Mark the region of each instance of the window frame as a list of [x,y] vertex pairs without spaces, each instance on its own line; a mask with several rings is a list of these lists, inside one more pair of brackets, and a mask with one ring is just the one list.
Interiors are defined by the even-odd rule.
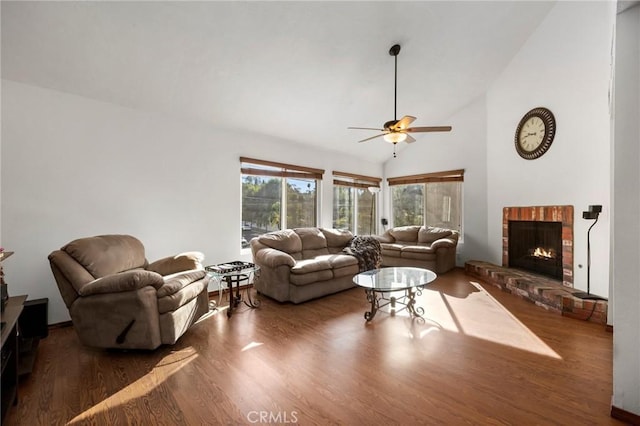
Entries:
[[[280,214],[279,229],[288,229],[287,218],[287,205],[288,201],[287,190],[287,179],[310,180],[315,181],[314,222],[315,227],[320,221],[321,206],[322,182],[324,173],[324,169],[320,169],[277,162],[240,156],[240,161],[241,165],[240,170],[241,174],[240,178],[241,186],[241,241],[245,238],[243,234],[244,221],[243,212],[244,195],[242,189],[245,176],[251,176],[279,178],[281,187],[280,194]],[[241,249],[246,249],[246,247],[241,247]]]
[[[395,215],[392,192],[394,186],[419,184],[423,185],[423,196],[422,209],[423,221],[422,226],[431,226],[426,223],[428,214],[427,212],[428,196],[427,185],[431,183],[456,182],[461,182],[459,206],[460,204],[460,226],[459,233],[462,241],[464,217],[464,198],[463,193],[464,169],[457,169],[446,171],[436,172],[387,178],[387,182],[389,187],[389,197],[391,206],[391,218],[395,222]],[[394,222],[391,226],[396,226]]]
[[[359,195],[356,190],[366,190],[372,193],[373,201],[373,212],[369,212],[373,216],[371,220],[369,232],[373,234],[377,233],[377,222],[379,210],[379,199],[378,195],[381,190],[381,186],[382,178],[369,176],[334,170],[332,173],[334,186],[341,186],[350,188],[353,192],[351,199],[353,200],[353,205],[351,209],[352,215],[351,221],[353,228],[348,230],[358,236],[359,223],[358,219],[360,206],[359,205]],[[332,192],[334,210],[332,212],[332,227],[336,219],[333,215],[335,212],[335,192]],[[373,191],[369,188],[375,188]]]

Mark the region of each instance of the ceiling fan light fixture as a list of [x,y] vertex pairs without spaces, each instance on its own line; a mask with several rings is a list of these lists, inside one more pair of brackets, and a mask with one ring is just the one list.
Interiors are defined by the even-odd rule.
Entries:
[[390,143],[396,143],[405,141],[407,139],[407,135],[405,133],[399,132],[390,132],[392,133],[388,133],[383,136],[384,140]]

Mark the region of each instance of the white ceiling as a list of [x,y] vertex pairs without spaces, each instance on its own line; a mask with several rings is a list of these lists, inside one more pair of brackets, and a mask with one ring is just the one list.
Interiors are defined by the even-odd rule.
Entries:
[[[205,120],[223,128],[239,129],[339,151],[377,162],[389,160],[391,147],[380,138],[362,145],[355,142],[376,133],[346,129],[350,126],[378,127],[393,117],[393,58],[387,52],[394,43],[403,45],[398,60],[398,118],[405,114],[417,116],[417,126],[448,125],[447,119],[459,109],[484,93],[552,7],[554,2],[493,1],[390,2],[1,2],[2,78],[53,89],[130,107]],[[419,134],[417,143],[427,143],[436,134]]]

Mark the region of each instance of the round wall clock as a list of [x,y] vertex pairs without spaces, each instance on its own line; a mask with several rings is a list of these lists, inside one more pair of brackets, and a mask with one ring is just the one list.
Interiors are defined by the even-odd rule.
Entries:
[[556,128],[555,118],[552,112],[546,108],[542,107],[538,107],[531,110],[523,116],[518,125],[515,134],[515,145],[517,153],[523,158],[530,160],[538,158],[548,151],[554,139]]

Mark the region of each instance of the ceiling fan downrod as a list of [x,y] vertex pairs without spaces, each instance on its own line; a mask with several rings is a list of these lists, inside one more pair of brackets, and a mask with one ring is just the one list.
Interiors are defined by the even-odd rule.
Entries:
[[395,66],[394,71],[394,121],[397,122],[397,57],[402,47],[398,44],[394,44],[390,49],[389,54],[394,57]]

